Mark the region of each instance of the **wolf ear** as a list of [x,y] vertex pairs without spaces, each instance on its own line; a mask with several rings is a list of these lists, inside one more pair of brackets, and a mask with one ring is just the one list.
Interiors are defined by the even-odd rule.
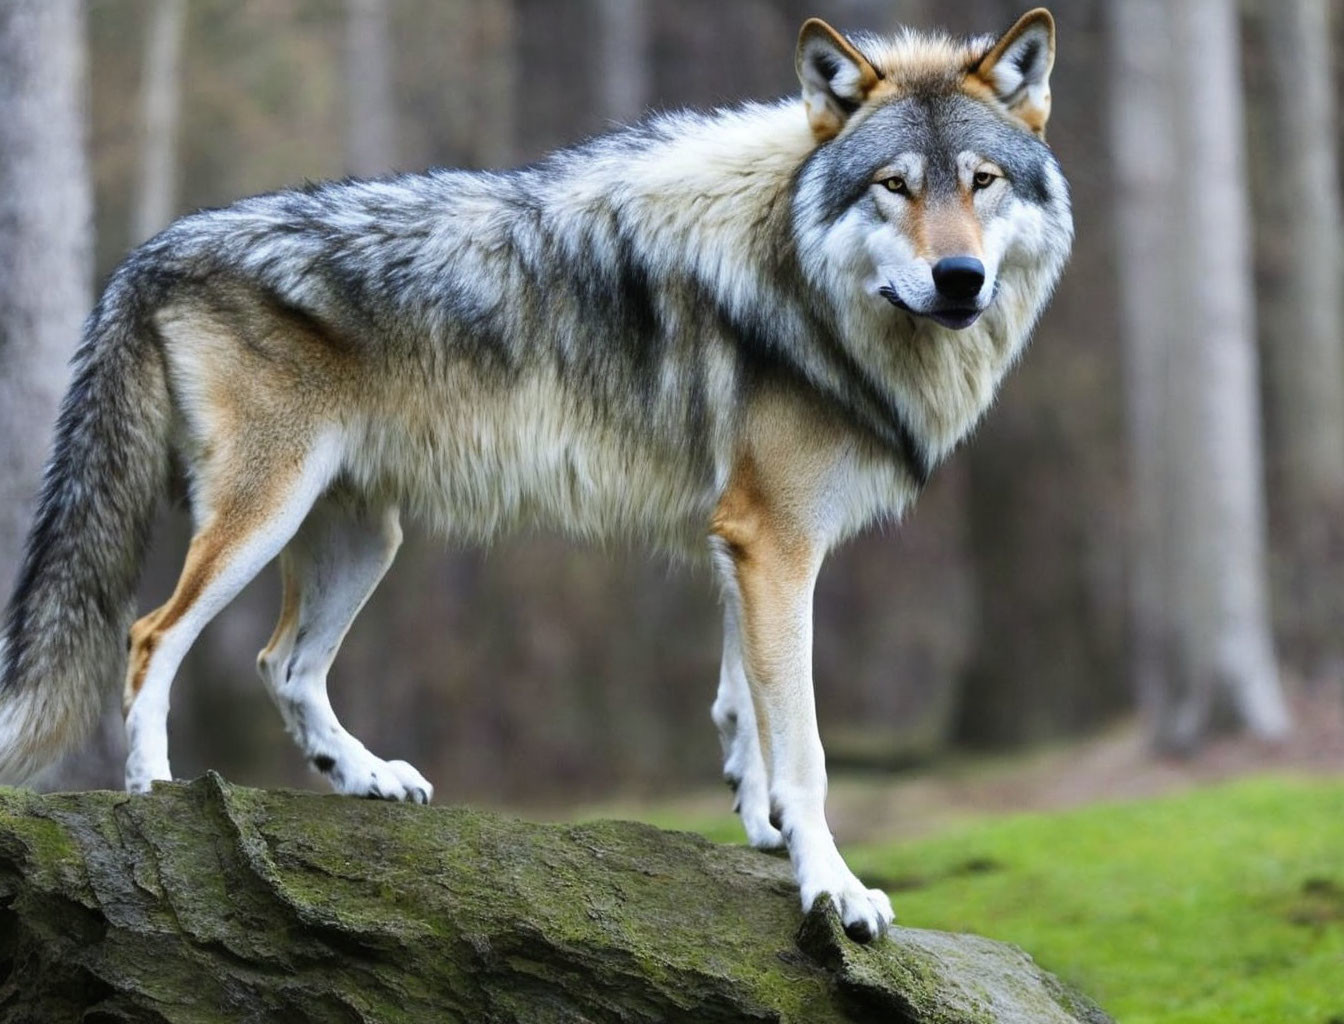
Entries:
[[1055,26],[1051,14],[1045,8],[1037,8],[1023,15],[993,46],[971,73],[992,90],[1001,103],[1034,134],[1043,139],[1051,108],[1049,77],[1055,57]]
[[821,19],[811,18],[801,27],[796,58],[796,69],[800,80],[810,126],[818,141],[825,141],[838,134],[849,117],[868,95],[881,77],[868,60],[843,36]]

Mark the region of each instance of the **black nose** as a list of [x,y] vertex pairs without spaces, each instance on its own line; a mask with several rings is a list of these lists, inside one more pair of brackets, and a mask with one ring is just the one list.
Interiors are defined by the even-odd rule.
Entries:
[[985,278],[984,266],[978,258],[965,256],[941,258],[932,268],[933,281],[939,294],[945,298],[955,300],[967,300],[975,297],[982,288]]

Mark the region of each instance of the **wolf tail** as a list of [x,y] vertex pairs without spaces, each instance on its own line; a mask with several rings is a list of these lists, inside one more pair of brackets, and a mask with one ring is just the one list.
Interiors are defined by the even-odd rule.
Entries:
[[112,281],[85,325],[83,339],[73,361],[73,380],[60,409],[52,453],[46,467],[38,508],[0,639],[0,783],[24,782],[87,734],[98,715],[107,692],[123,675],[135,590],[158,497],[166,489],[171,405],[163,360],[149,320],[149,297],[125,267]]

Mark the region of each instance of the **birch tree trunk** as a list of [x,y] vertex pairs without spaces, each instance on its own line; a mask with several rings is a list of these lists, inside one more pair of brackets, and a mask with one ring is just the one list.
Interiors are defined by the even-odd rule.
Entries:
[[1341,221],[1329,7],[1326,0],[1252,1],[1249,21],[1264,60],[1257,82],[1252,155],[1255,183],[1261,307],[1260,322],[1268,420],[1268,475],[1274,486],[1271,502],[1276,617],[1285,655],[1304,671],[1315,672],[1340,659],[1341,577],[1344,566],[1344,319],[1341,315]]
[[67,380],[67,363],[78,342],[81,322],[88,309],[91,272],[91,199],[84,145],[85,56],[83,7],[77,0],[8,0],[0,5],[0,440],[0,583],[6,598],[16,573],[32,514],[57,406]]
[[180,67],[185,24],[185,0],[157,0],[152,9],[146,41],[141,90],[141,170],[133,209],[132,240],[137,243],[150,237],[167,225],[177,213],[177,143],[180,99]]
[[346,66],[347,110],[346,166],[351,175],[372,176],[392,170],[398,164],[396,118],[391,77],[391,63],[387,0],[346,0]]
[[1264,496],[1245,160],[1237,14],[1234,0],[1189,0],[1173,6],[1175,53],[1200,53],[1199,61],[1176,61],[1177,189],[1181,231],[1175,278],[1181,291],[1171,314],[1180,318],[1182,331],[1171,351],[1166,425],[1175,465],[1167,478],[1171,496],[1169,562],[1173,569],[1171,622],[1177,632],[1173,670],[1179,705],[1165,738],[1178,746],[1192,745],[1211,728],[1214,712],[1223,706],[1260,738],[1282,738],[1291,724],[1279,682],[1270,630],[1266,580]]

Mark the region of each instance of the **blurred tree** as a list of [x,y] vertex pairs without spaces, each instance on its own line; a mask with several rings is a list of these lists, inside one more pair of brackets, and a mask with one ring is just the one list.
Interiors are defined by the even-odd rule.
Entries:
[[66,364],[79,340],[79,325],[88,310],[91,267],[89,170],[85,158],[85,51],[82,4],[77,0],[14,0],[0,5],[0,438],[0,580],[7,595],[22,555],[58,403],[67,380]]
[[480,157],[485,166],[509,166],[518,159],[519,144],[516,121],[520,89],[519,28],[515,0],[473,0],[477,48],[475,74],[473,78],[476,93],[469,97],[476,114],[476,132]]
[[[513,57],[519,69],[526,69],[526,87],[512,95],[517,104],[509,116],[516,136],[517,159],[534,160],[557,148],[571,145],[585,136],[608,129],[611,120],[602,107],[599,78],[605,73],[598,58],[601,45],[600,26],[593,2],[559,5],[550,0],[512,0],[516,19]],[[487,107],[478,116],[495,116],[492,102],[486,97],[476,104]],[[545,87],[533,87],[544,81]]]
[[141,81],[140,171],[133,208],[131,236],[133,244],[145,240],[166,226],[177,212],[177,135],[181,89],[180,68],[185,22],[185,0],[155,0],[147,30]]
[[[972,660],[962,680],[954,738],[973,745],[997,746],[1027,743],[1097,728],[1129,705],[1122,664],[1121,614],[1112,555],[1120,534],[1112,482],[1120,451],[1114,415],[1103,383],[1115,358],[1106,323],[1095,313],[1109,276],[1110,263],[1099,246],[1078,246],[1065,282],[1088,281],[1088,289],[1062,288],[1021,367],[1007,381],[1001,397],[962,455],[968,476],[966,509],[977,622]],[[1064,82],[1048,133],[1072,182],[1076,209],[1089,210],[1107,202],[1109,184],[1095,173],[1075,174],[1076,156],[1101,143],[1095,110],[1105,93],[1100,4],[1094,0],[1071,0],[1058,9],[1069,13],[1073,27],[1059,54],[1053,79]],[[956,8],[954,28],[964,32],[1001,33],[1023,12],[1016,0],[979,0]]]
[[85,50],[83,8],[79,0],[13,0],[0,5],[0,438],[0,576],[6,593],[15,576],[31,518],[57,406],[68,376],[66,365],[77,344],[82,320],[88,309],[91,271],[91,197],[84,143]]
[[[10,0],[0,5],[0,439],[0,584],[6,596],[16,573],[30,522],[58,403],[68,377],[66,365],[79,340],[81,322],[88,310],[92,267],[91,192],[85,149],[86,60],[83,4],[77,0]],[[118,741],[117,715],[113,711],[97,741],[46,778],[49,785],[73,786],[86,782]]]
[[1154,197],[1169,195],[1178,174],[1170,100],[1174,87],[1170,0],[1134,0],[1106,5],[1109,48],[1111,153],[1116,176],[1116,209],[1120,312],[1124,331],[1125,385],[1131,517],[1127,539],[1130,674],[1135,693],[1149,723],[1168,721],[1166,684],[1168,629],[1167,478],[1167,360],[1177,333],[1172,312],[1176,307],[1174,255],[1176,236],[1169,206]]
[[346,0],[345,86],[347,99],[345,161],[347,171],[356,176],[372,176],[386,172],[398,166],[396,105],[393,98],[387,0]]
[[1259,330],[1266,405],[1275,616],[1283,658],[1307,673],[1320,673],[1342,659],[1340,632],[1344,568],[1344,309],[1341,305],[1341,220],[1329,0],[1252,1],[1247,22],[1254,43],[1250,68],[1252,133],[1250,152],[1256,202]]
[[628,123],[638,118],[645,110],[650,94],[649,67],[649,48],[651,24],[648,0],[594,0],[594,9],[599,27],[600,50],[592,65],[598,79],[596,85],[603,114],[612,122]]
[[1234,0],[1189,0],[1173,7],[1173,40],[1176,54],[1200,54],[1200,60],[1176,60],[1175,115],[1178,171],[1174,184],[1180,243],[1173,268],[1180,300],[1172,309],[1180,328],[1170,352],[1166,425],[1173,465],[1166,478],[1171,497],[1169,542],[1165,554],[1172,569],[1169,620],[1175,635],[1165,684],[1171,688],[1173,713],[1158,725],[1162,744],[1187,749],[1204,736],[1220,714],[1228,714],[1262,738],[1282,738],[1290,724],[1275,662],[1266,592],[1264,498],[1251,265],[1237,10]]

